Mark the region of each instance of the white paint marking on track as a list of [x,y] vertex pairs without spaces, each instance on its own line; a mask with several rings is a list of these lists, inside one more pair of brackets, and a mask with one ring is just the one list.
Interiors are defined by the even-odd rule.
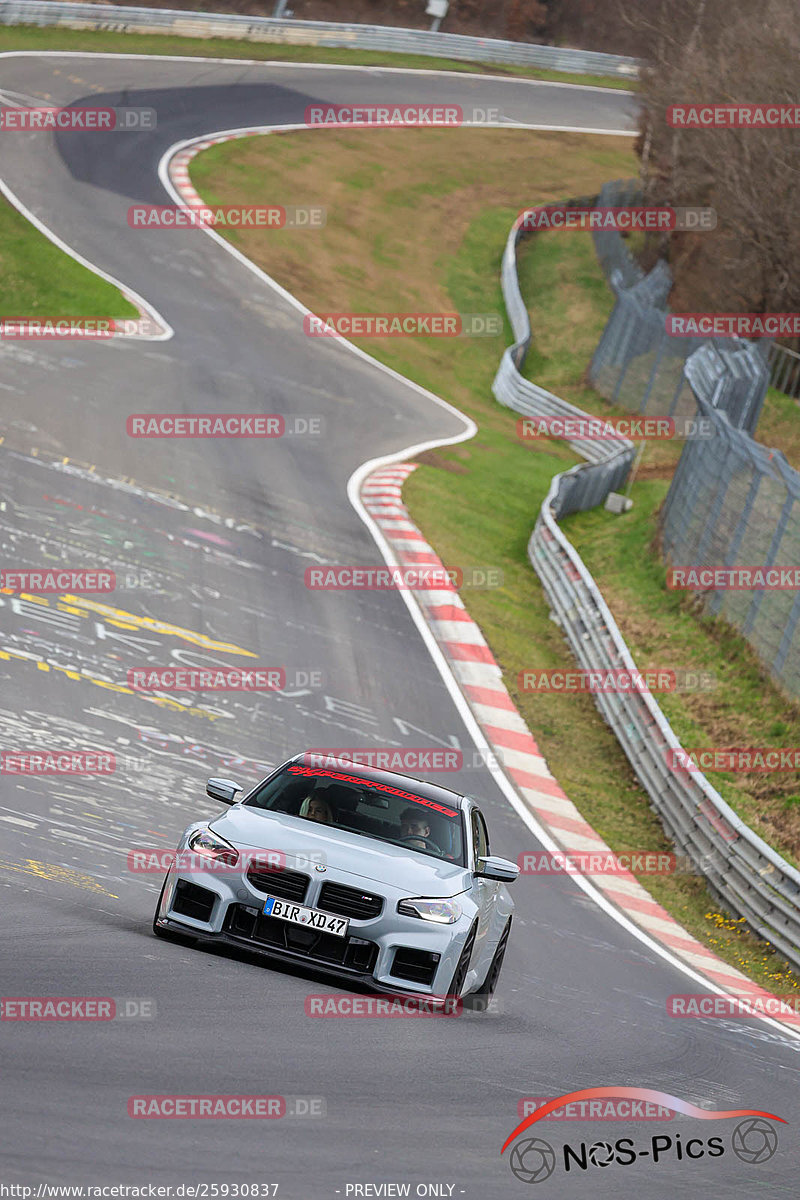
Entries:
[[[495,760],[491,749],[456,680],[412,592],[400,588],[400,595],[477,749],[486,757],[487,769],[518,816],[548,852],[557,853],[560,847],[533,815]],[[361,484],[377,469],[396,466],[428,449],[457,443],[475,437],[477,425],[446,401],[383,364],[343,337],[336,341],[384,373],[458,417],[465,424],[464,432],[449,438],[430,440],[366,462],[354,471],[347,483],[347,498],[372,535],[388,566],[400,566],[378,523],[370,516],[360,497]],[[584,876],[572,875],[573,883],[619,926],[679,972],[721,997],[729,993],[689,966],[625,916]],[[169,163],[176,154],[194,145],[262,133],[308,130],[304,124],[221,131],[177,143],[164,152],[157,171],[165,189],[178,204],[183,199],[169,177]],[[204,226],[202,232],[216,241],[265,284],[306,316],[312,311],[212,229]],[[153,56],[97,54],[78,52],[11,51],[0,54],[0,58],[22,56],[125,58],[153,60]],[[635,131],[529,124],[514,127],[544,131],[600,134],[606,136],[635,136]],[[95,268],[38,222],[15,198],[11,202],[68,254],[123,290],[124,286]],[[787,1038],[800,1039],[800,1034],[771,1018],[755,1013],[753,1019],[767,1024]],[[177,61],[221,62],[243,64],[244,60],[187,59],[175,55]],[[452,74],[448,72],[410,72],[398,67],[399,74]],[[335,65],[302,64],[319,70],[336,69]],[[483,80],[505,78],[478,74],[471,77]],[[506,127],[500,123],[483,123],[481,128]],[[10,198],[9,191],[0,180],[0,188]],[[525,81],[553,87],[546,81]],[[354,70],[342,64],[339,69]],[[284,67],[279,61],[270,65]],[[583,85],[555,84],[566,87]]]

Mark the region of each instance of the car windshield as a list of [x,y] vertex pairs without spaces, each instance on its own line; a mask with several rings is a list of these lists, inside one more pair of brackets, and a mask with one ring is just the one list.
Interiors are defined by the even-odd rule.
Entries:
[[251,806],[282,813],[394,844],[459,865],[464,865],[461,813],[458,809],[413,793],[411,780],[408,790],[351,775],[344,771],[331,770],[292,763],[276,776],[261,786],[245,803]]

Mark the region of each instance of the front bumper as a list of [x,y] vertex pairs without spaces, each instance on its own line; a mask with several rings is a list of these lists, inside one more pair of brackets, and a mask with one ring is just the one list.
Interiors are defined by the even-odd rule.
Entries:
[[[396,913],[397,897],[385,895],[381,915],[370,919],[349,918],[348,935],[342,938],[262,915],[267,893],[255,887],[244,872],[214,873],[173,868],[167,876],[156,916],[157,926],[215,944],[227,944],[367,986],[379,993],[433,997],[446,995],[474,918],[474,906],[468,901],[461,919],[451,925],[441,925]],[[323,880],[312,878],[303,904],[314,909],[323,881],[354,888],[364,887],[364,881],[340,872],[328,872]]]

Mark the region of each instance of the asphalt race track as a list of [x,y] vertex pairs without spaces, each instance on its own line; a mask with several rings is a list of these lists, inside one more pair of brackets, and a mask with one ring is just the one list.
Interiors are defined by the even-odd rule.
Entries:
[[[4,134],[0,175],[21,203],[73,249],[144,297],[175,330],[171,340],[0,343],[0,539],[4,563],[109,567],[120,581],[113,596],[28,599],[0,594],[0,743],[6,748],[102,749],[116,754],[117,771],[106,777],[2,777],[3,996],[97,996],[150,1000],[154,1016],[108,1022],[2,1023],[2,1182],[8,1184],[277,1184],[284,1200],[379,1194],[353,1185],[409,1184],[411,1196],[671,1197],[678,1188],[712,1198],[797,1195],[795,1114],[800,1042],[763,1021],[670,1020],[665,997],[701,989],[688,976],[625,931],[568,878],[521,878],[514,888],[517,914],[496,1011],[446,1020],[314,1020],[304,1014],[306,995],[343,991],[311,973],[268,968],[245,954],[198,951],[153,938],[150,925],[161,876],[129,872],[126,853],[134,846],[171,846],[188,820],[221,812],[203,793],[206,776],[221,772],[250,785],[283,757],[309,745],[462,747],[469,762],[457,784],[484,798],[494,852],[511,858],[538,845],[486,768],[473,761],[471,737],[400,596],[390,592],[317,592],[303,586],[304,569],[319,562],[382,564],[379,550],[346,497],[347,480],[360,463],[432,440],[464,436],[459,416],[335,342],[305,338],[299,311],[214,241],[195,230],[137,232],[125,223],[130,203],[170,203],[156,171],[166,149],[183,139],[243,126],[300,122],[309,102],[427,101],[498,107],[517,123],[615,130],[631,127],[632,99],[624,94],[500,79],[351,69],[76,55],[10,55],[0,59],[0,89],[37,103],[146,106],[158,110],[156,133]],[[517,1101],[608,1083],[657,1089],[711,1109],[760,1108],[786,1118],[778,1151],[767,1163],[747,1164],[732,1153],[557,1173],[540,1186],[515,1179],[499,1149],[518,1121]],[[325,436],[253,441],[137,441],[125,436],[126,416],[147,412],[261,412],[323,417]],[[134,666],[256,663],[285,668],[287,685],[277,694],[178,696],[169,704],[113,687]],[[165,1094],[284,1095],[298,1114],[275,1120],[136,1120],[126,1114],[130,1095]],[[729,1137],[733,1124],[677,1119],[646,1123],[550,1122],[533,1130],[557,1145],[630,1135],[645,1147],[653,1133]],[[304,1117],[295,1098],[321,1098],[325,1116]]]

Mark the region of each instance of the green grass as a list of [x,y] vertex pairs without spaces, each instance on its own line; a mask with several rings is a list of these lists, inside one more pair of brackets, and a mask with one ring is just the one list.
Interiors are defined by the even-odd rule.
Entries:
[[634,90],[637,85],[636,79],[574,74],[508,65],[465,62],[443,58],[378,51],[335,49],[310,45],[294,45],[230,38],[204,38],[157,34],[124,33],[118,30],[76,30],[65,28],[40,28],[32,26],[3,26],[0,30],[0,53],[15,50],[79,50],[116,53],[237,58],[291,62],[336,63],[473,73],[481,73],[602,87],[614,90]]
[[800,405],[797,400],[769,387],[756,433],[758,441],[771,448],[778,448],[784,453],[791,466],[800,471]]
[[102,279],[63,252],[25,219],[16,209],[0,195],[0,279],[2,283],[1,316],[105,316],[123,318],[137,318],[137,309],[124,298],[116,287]]
[[[326,202],[337,216],[309,244],[255,230],[242,235],[239,246],[314,310],[409,311],[423,295],[427,311],[503,312],[498,269],[511,218],[522,206],[589,192],[605,179],[631,173],[631,151],[598,138],[507,131],[489,139],[476,131],[334,135],[321,146],[317,172],[325,180]],[[576,460],[562,443],[522,443],[515,438],[516,416],[492,400],[491,385],[503,346],[496,340],[400,339],[359,343],[389,365],[448,399],[479,422],[479,433],[471,442],[426,453],[403,491],[413,516],[446,564],[500,568],[503,586],[489,590],[464,590],[464,599],[503,669],[505,682],[555,774],[578,808],[615,850],[669,850],[663,831],[613,735],[589,697],[521,693],[516,682],[521,670],[575,665],[526,558],[527,541],[553,474]],[[663,496],[680,447],[662,442],[648,448],[634,491],[635,507],[626,518],[613,518],[601,511],[573,517],[566,525],[597,577],[642,667],[668,663],[692,667],[708,660],[719,673],[742,674],[712,694],[683,697],[669,697],[669,714],[679,729],[712,740],[728,727],[763,743],[777,736],[778,697],[762,679],[756,707],[748,712],[759,672],[743,644],[722,627],[706,622],[663,588],[663,570],[652,547],[654,511]],[[614,413],[585,382],[585,368],[612,304],[588,237],[575,233],[529,240],[521,250],[521,283],[530,303],[535,342],[526,370],[536,381],[592,411]],[[301,136],[231,142],[195,159],[192,179],[217,203],[279,193],[280,202],[315,201]],[[697,937],[754,978],[781,991],[796,985],[783,963],[767,946],[716,911],[701,879],[688,876],[642,877],[643,886]],[[371,163],[380,167],[369,190],[351,186]],[[397,243],[406,250],[389,272],[384,257]],[[443,161],[452,187],[448,197],[440,193]],[[429,196],[428,204],[398,202],[407,197]],[[798,804],[788,804],[787,820],[796,820]],[[341,269],[359,264],[359,277]],[[784,848],[775,822],[775,843]]]

